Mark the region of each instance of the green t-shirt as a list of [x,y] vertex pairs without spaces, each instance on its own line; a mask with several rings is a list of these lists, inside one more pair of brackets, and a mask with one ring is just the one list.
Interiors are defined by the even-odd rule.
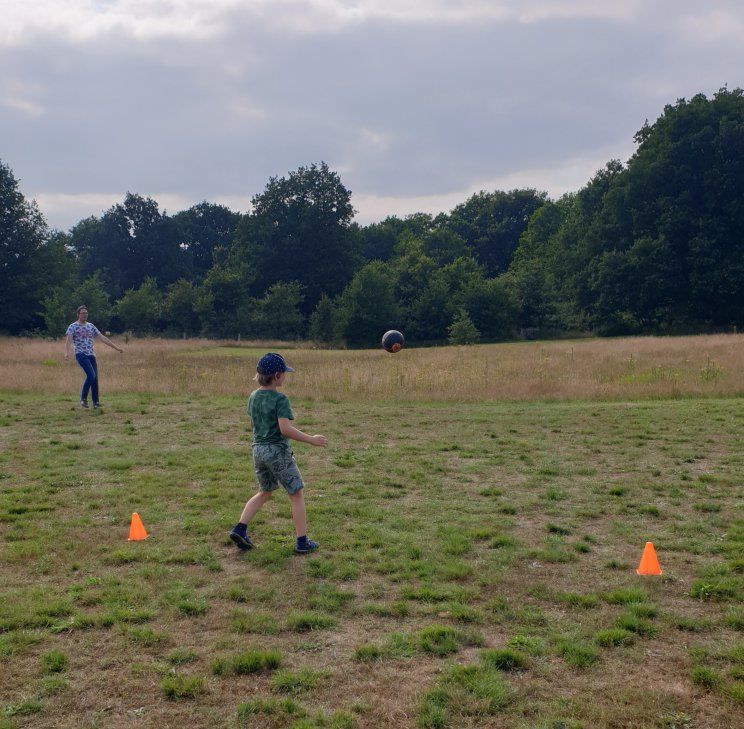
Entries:
[[253,444],[289,443],[281,434],[278,423],[278,418],[294,419],[289,400],[286,395],[275,390],[265,389],[257,389],[251,393],[248,400],[247,411],[252,420],[253,430]]

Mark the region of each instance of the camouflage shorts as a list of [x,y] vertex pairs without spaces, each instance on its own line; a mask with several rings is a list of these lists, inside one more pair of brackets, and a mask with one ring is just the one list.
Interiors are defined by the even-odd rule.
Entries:
[[270,492],[276,490],[281,485],[290,495],[299,492],[304,486],[301,475],[290,448],[282,444],[255,444],[253,448],[253,457],[256,476],[261,492]]

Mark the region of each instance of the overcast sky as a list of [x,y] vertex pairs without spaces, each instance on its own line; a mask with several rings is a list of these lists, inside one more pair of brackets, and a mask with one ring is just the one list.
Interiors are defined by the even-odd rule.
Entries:
[[645,121],[658,119],[666,103],[744,85],[744,3],[737,0],[293,0],[0,0],[0,160],[12,169],[26,198],[36,200],[50,225],[63,230],[122,201],[127,191],[151,197],[171,215],[206,199],[245,213],[270,179],[325,160],[350,191],[360,224],[416,212],[447,212],[476,192],[532,187],[555,196],[580,189],[609,159],[628,160],[634,150],[633,136]]

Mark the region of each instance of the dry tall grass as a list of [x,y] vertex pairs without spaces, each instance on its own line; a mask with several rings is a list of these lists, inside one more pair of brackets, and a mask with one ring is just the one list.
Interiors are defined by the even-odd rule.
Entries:
[[[689,396],[736,396],[744,394],[744,335],[723,334],[672,338],[653,337],[497,344],[466,347],[408,348],[393,356],[381,350],[325,351],[274,342],[239,343],[204,340],[118,340],[125,350],[123,356],[100,344],[96,348],[101,380],[101,399],[115,392],[209,395],[241,395],[253,390],[256,357],[270,349],[281,351],[296,370],[286,388],[292,397],[349,400],[434,400],[453,401],[508,400],[626,399]],[[0,338],[0,388],[7,391],[67,393],[74,399],[82,381],[82,372],[73,360],[63,363],[64,343],[40,340]]]

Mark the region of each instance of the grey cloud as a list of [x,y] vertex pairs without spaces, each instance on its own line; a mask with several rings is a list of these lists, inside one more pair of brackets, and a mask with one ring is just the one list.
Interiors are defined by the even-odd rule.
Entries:
[[[341,174],[354,193],[383,197],[442,195],[527,169],[551,170],[576,157],[591,158],[597,150],[618,149],[611,156],[624,158],[632,148],[632,137],[647,116],[652,122],[676,97],[715,92],[722,85],[738,86],[744,52],[734,40],[691,46],[675,21],[695,9],[691,2],[665,18],[647,10],[637,22],[602,19],[553,18],[533,23],[480,20],[476,23],[395,22],[379,19],[303,33],[273,25],[259,25],[256,17],[235,11],[220,18],[226,31],[219,37],[139,39],[108,32],[105,38],[72,43],[56,36],[38,37],[31,46],[0,47],[0,138],[5,141],[0,158],[13,168],[27,194],[117,192],[166,193],[194,200],[253,195],[261,191],[270,177],[322,159]],[[28,108],[1,104],[12,95],[31,104]],[[744,10],[721,2],[717,6],[744,18]],[[535,179],[533,186],[544,190],[547,181]]]

